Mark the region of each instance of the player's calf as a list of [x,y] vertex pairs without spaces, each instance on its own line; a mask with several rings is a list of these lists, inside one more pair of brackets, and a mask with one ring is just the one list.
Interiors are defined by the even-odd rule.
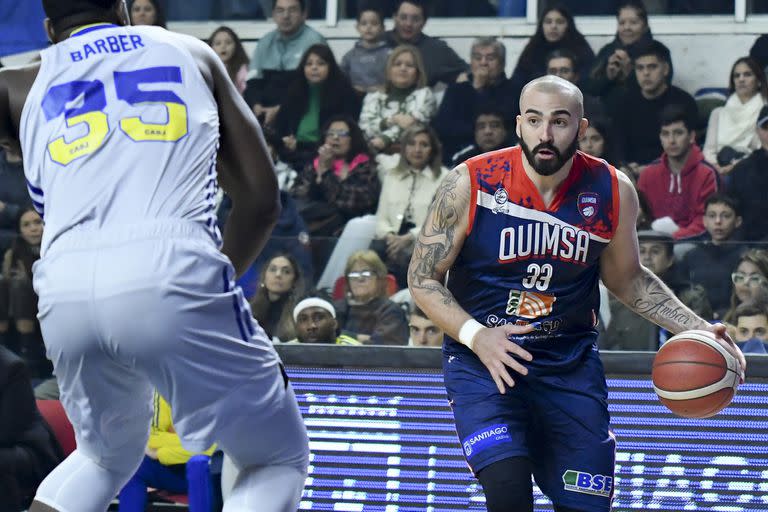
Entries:
[[532,472],[530,461],[527,457],[511,457],[494,463],[482,469],[477,476],[483,488],[486,499],[487,512],[533,512],[533,495],[531,478]]

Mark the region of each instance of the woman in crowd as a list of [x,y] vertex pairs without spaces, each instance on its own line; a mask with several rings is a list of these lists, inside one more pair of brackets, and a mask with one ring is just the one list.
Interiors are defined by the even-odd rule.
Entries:
[[623,161],[620,150],[612,136],[614,132],[611,123],[608,119],[601,117],[589,118],[589,126],[584,135],[579,141],[579,149],[584,152],[594,157],[603,159],[612,165],[618,167],[622,165]]
[[603,97],[610,95],[615,89],[636,84],[633,62],[637,51],[652,40],[652,36],[648,23],[647,11],[641,0],[624,0],[619,5],[617,12],[617,33],[615,39],[600,50],[584,83],[585,92],[592,95]]
[[723,175],[731,172],[736,162],[761,146],[755,127],[760,110],[768,101],[768,86],[765,73],[759,64],[750,57],[742,57],[737,60],[732,67],[729,80],[729,96],[725,105],[714,109],[710,115],[703,152],[706,160],[714,166]]
[[304,169],[298,177],[293,193],[301,205],[300,209],[308,225],[310,235],[337,236],[348,220],[354,217],[374,213],[381,188],[378,176],[365,139],[357,123],[350,117],[343,115],[330,117],[323,130],[324,142],[319,148],[316,157]]
[[297,168],[302,168],[317,155],[317,151],[322,142],[321,129],[332,116],[342,114],[357,118],[360,108],[357,95],[346,77],[340,69],[330,48],[324,44],[315,44],[308,48],[299,63],[297,76],[289,87],[275,121],[275,128],[283,140],[286,152],[285,159]]
[[38,298],[32,287],[32,266],[40,257],[40,246],[43,233],[43,222],[39,214],[32,207],[28,207],[20,213],[18,224],[19,233],[4,256],[2,266],[2,280],[7,291],[7,300],[0,299],[0,315],[14,320],[18,339],[19,352],[29,365],[32,378],[45,378],[51,376],[52,366],[47,358],[37,319],[37,306]]
[[561,5],[556,5],[548,8],[539,19],[536,32],[529,40],[518,60],[512,79],[515,83],[526,84],[531,80],[546,74],[546,58],[552,52],[558,50],[566,50],[575,57],[580,77],[586,76],[594,58],[594,53],[584,36],[577,29],[572,15],[568,9]]
[[387,60],[385,90],[370,93],[365,96],[360,117],[360,126],[374,149],[378,151],[390,152],[396,149],[393,145],[398,142],[403,131],[416,123],[428,123],[436,111],[437,105],[433,93],[427,86],[427,78],[423,62],[419,50],[411,45],[401,45],[392,50]]
[[295,333],[292,313],[298,298],[304,294],[305,290],[304,283],[299,265],[293,256],[287,253],[280,253],[269,259],[262,268],[258,288],[251,302],[254,317],[273,341],[286,341],[295,338]]
[[130,17],[132,25],[151,25],[158,26],[166,28],[166,20],[163,8],[157,0],[133,0],[130,4],[129,9]]
[[211,35],[208,42],[209,46],[215,51],[225,65],[229,76],[241,94],[245,91],[248,69],[249,59],[245,51],[240,39],[232,29],[226,26],[221,26],[214,31]]
[[437,188],[448,170],[441,164],[441,145],[434,130],[426,125],[416,124],[406,129],[401,138],[401,154],[396,156],[383,155],[378,158],[383,185],[376,217],[376,239],[372,245],[386,262],[389,269],[395,276],[401,289],[406,286],[406,276],[407,268],[416,238],[426,217],[428,207]]
[[745,252],[731,276],[733,285],[731,296],[731,307],[722,319],[727,323],[731,323],[735,320],[734,313],[737,307],[744,302],[757,301],[766,301],[768,297],[768,252],[760,249],[751,249]]
[[346,298],[335,303],[336,318],[343,334],[354,338],[364,344],[381,345],[408,345],[408,326],[404,311],[396,304],[387,298],[387,268],[376,253],[370,250],[356,251],[348,258],[345,270],[347,291]]

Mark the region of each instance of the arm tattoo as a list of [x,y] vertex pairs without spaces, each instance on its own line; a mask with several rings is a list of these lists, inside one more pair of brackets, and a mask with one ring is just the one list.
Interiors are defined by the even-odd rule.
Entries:
[[466,203],[466,199],[457,197],[456,190],[460,176],[459,172],[452,172],[444,180],[436,192],[427,217],[429,221],[425,223],[419,236],[416,241],[409,271],[409,276],[412,287],[430,293],[436,293],[441,296],[443,305],[455,305],[456,301],[450,292],[434,277],[442,273],[438,267],[454,248],[454,239],[456,232],[456,226],[460,219],[461,203]]
[[678,333],[685,330],[705,328],[706,323],[681,302],[663,282],[649,270],[645,269],[635,278],[632,287],[632,294],[627,303],[635,312],[673,333]]

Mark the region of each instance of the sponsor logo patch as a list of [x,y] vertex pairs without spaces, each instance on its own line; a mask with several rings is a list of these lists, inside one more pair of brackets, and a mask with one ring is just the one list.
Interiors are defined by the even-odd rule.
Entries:
[[530,291],[510,290],[506,311],[507,314],[529,319],[534,319],[552,314],[553,306],[557,297],[540,293]]
[[504,424],[494,424],[486,427],[472,434],[464,439],[462,443],[465,456],[468,458],[481,452],[488,448],[500,443],[511,442],[512,439],[509,430],[508,425]]
[[505,204],[508,200],[508,195],[507,191],[503,188],[500,188],[495,191],[494,195],[494,199],[496,203],[501,205]]
[[598,194],[590,192],[580,193],[577,200],[577,206],[580,213],[586,221],[591,221],[597,214],[599,207],[599,198]]
[[563,474],[562,478],[565,490],[580,493],[595,495],[605,497],[610,497],[613,485],[613,477],[598,474],[592,475],[592,474],[569,469]]

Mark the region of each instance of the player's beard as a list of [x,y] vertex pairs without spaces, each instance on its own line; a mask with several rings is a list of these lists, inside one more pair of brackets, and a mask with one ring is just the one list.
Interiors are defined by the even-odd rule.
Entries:
[[[578,147],[578,132],[572,142],[562,153],[551,142],[545,142],[535,146],[532,151],[521,136],[520,140],[520,144],[527,159],[533,169],[539,174],[543,176],[551,176],[561,169],[566,162],[573,157]],[[538,161],[535,156],[541,149],[546,149],[554,153],[555,157],[552,160]]]

